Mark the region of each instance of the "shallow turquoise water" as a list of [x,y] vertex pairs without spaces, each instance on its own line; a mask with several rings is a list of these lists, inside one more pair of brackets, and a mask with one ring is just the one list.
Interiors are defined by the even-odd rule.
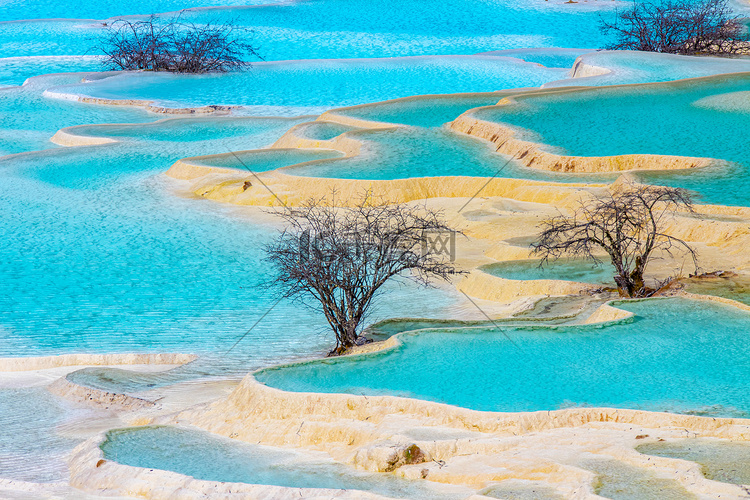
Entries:
[[696,499],[697,497],[686,490],[681,484],[674,480],[658,477],[654,472],[609,458],[596,458],[590,457],[581,460],[575,465],[595,473],[594,491],[599,496],[613,500],[679,500]]
[[67,72],[94,71],[101,71],[101,65],[98,58],[90,56],[41,56],[39,57],[21,57],[0,59],[0,88],[8,86],[15,86],[23,84],[27,79],[36,75]]
[[[51,482],[69,474],[62,459],[78,441],[59,435],[56,428],[65,422],[72,412],[80,413],[85,410],[73,410],[50,394],[46,387],[32,387],[30,388],[0,388],[0,455],[0,477],[23,481]],[[50,467],[50,457],[54,457],[59,461]]]
[[61,128],[70,126],[104,122],[125,123],[138,123],[154,121],[160,117],[137,108],[93,105],[85,105],[69,101],[45,98],[42,94],[46,88],[57,84],[72,83],[80,80],[83,74],[67,74],[34,78],[22,87],[10,87],[0,89],[0,117],[2,121],[2,134],[0,134],[0,156],[17,153],[58,147],[48,140]]
[[529,178],[565,182],[598,181],[615,178],[616,174],[573,175],[534,170],[519,165],[503,155],[497,154],[483,141],[455,133],[446,128],[432,128],[411,127],[377,131],[350,132],[350,137],[364,141],[364,146],[358,156],[291,169],[286,172],[295,175],[334,178],[359,179],[394,179],[416,177],[452,175],[490,177],[496,175],[502,178]]
[[[596,86],[656,82],[702,77],[721,74],[744,72],[750,71],[750,58],[746,57],[737,58],[715,57],[696,57],[657,53],[633,51],[591,51],[582,56],[582,60],[586,65],[609,69],[609,73],[603,75],[563,80],[546,84],[545,87],[578,86]],[[573,67],[572,63],[566,67]]]
[[273,149],[257,151],[241,152],[232,155],[212,156],[206,156],[189,159],[190,163],[211,166],[232,168],[240,170],[248,170],[255,172],[267,171],[306,162],[340,157],[344,155],[338,151],[313,149],[307,150],[280,150]]
[[221,437],[200,431],[169,427],[141,427],[110,431],[101,446],[106,459],[130,466],[167,470],[209,481],[235,482],[305,488],[355,489],[368,491],[395,498],[430,498],[435,500],[465,498],[469,492],[460,488],[398,478],[392,475],[363,472],[332,461],[321,454],[320,458],[305,456],[293,451],[256,445]]
[[494,105],[501,99],[502,95],[494,93],[477,96],[452,96],[448,98],[422,98],[373,104],[352,108],[337,110],[336,114],[367,120],[422,127],[438,127],[453,120],[467,110],[476,107]]
[[470,56],[462,57],[428,56],[423,57],[366,60],[350,59],[320,61],[272,62],[255,64],[250,71],[236,73],[186,76],[161,73],[126,74],[98,80],[91,83],[68,85],[53,89],[58,92],[114,99],[147,99],[172,107],[200,106],[214,104],[247,106],[250,113],[266,115],[318,113],[331,108],[354,105],[419,94],[439,94],[461,92],[484,92],[507,88],[530,86],[537,87],[548,81],[564,77],[565,70],[545,68],[513,59],[491,56]]
[[638,446],[637,451],[649,455],[692,461],[701,465],[703,474],[709,479],[728,483],[750,485],[750,445],[746,442],[737,442],[703,438],[670,441],[649,443]]
[[295,129],[295,135],[315,140],[327,141],[335,138],[342,134],[357,129],[334,122],[320,121],[313,121],[315,122],[306,123]]
[[[552,146],[549,150],[575,155],[592,156],[640,153],[708,157],[735,162],[729,166],[685,172],[639,174],[646,181],[688,188],[700,193],[706,202],[730,205],[747,205],[750,201],[750,157],[742,131],[750,127],[750,109],[746,105],[746,95],[741,93],[750,90],[750,75],[737,75],[673,84],[594,89],[583,92],[551,94],[522,100],[518,105],[489,108],[477,112],[478,117],[524,128],[523,137]],[[585,109],[585,119],[571,120],[574,116],[580,116]]]
[[566,48],[552,47],[550,48],[533,48],[511,49],[487,52],[486,54],[519,58],[525,61],[539,64],[551,68],[562,68],[569,69],[573,67],[574,63],[578,57],[584,54],[594,52],[590,49],[572,49]]
[[[0,160],[0,210],[9,216],[0,218],[0,230],[13,237],[0,242],[0,356],[25,356],[77,352],[184,351],[204,353],[221,373],[229,365],[239,370],[323,351],[331,344],[321,316],[290,303],[279,303],[254,331],[227,357],[220,357],[275,301],[274,292],[260,286],[270,279],[270,271],[263,260],[262,245],[277,233],[275,228],[250,222],[248,210],[176,197],[171,191],[182,187],[181,183],[158,176],[183,155],[265,146],[279,137],[290,124],[287,119],[237,120],[234,128],[228,121],[218,136],[214,125],[197,127],[195,119],[187,119],[186,134],[180,141],[168,142],[176,126],[175,121],[165,122],[166,131],[158,132],[156,126],[145,127],[153,141],[123,137],[121,144],[81,148],[62,148]],[[443,292],[394,286],[372,320],[410,312],[405,297],[423,301],[425,308],[440,316],[455,301]]]
[[274,3],[283,3],[276,0],[130,0],[124,2],[113,0],[99,0],[95,2],[74,1],[69,3],[27,0],[5,0],[0,7],[0,21],[31,19],[52,19],[65,18],[88,19],[105,19],[111,17],[129,15],[148,15],[155,13],[178,11],[182,9],[199,7],[259,5]]
[[[100,137],[111,137],[120,140],[157,141],[159,148],[167,147],[178,153],[185,146],[179,143],[206,141],[211,139],[217,147],[221,144],[220,140],[236,138],[227,144],[226,149],[230,146],[242,146],[241,136],[248,136],[247,145],[257,144],[259,134],[270,130],[274,130],[274,136],[303,121],[305,118],[266,118],[244,117],[208,117],[199,118],[168,118],[146,124],[114,124],[86,125],[75,128],[71,132],[78,135]],[[220,150],[211,152],[219,154]],[[202,150],[210,150],[205,146]]]
[[637,314],[635,321],[604,327],[562,327],[554,329],[479,329],[447,330],[401,336],[405,343],[399,348],[372,356],[320,361],[260,371],[257,379],[268,385],[290,391],[398,395],[446,403],[473,409],[511,412],[547,410],[576,406],[635,408],[654,411],[691,412],[716,416],[750,416],[750,393],[747,386],[750,374],[748,331],[750,316],[733,308],[681,299],[665,299],[622,304],[618,306]]
[[723,297],[750,305],[750,280],[745,276],[740,276],[729,278],[712,278],[688,281],[685,285],[686,291],[698,294],[702,294],[713,295]]
[[517,261],[500,262],[487,265],[480,268],[485,272],[492,275],[513,280],[533,280],[546,279],[561,280],[597,284],[613,284],[614,269],[607,263],[596,264],[590,261],[566,259],[548,262],[541,268],[539,259]]

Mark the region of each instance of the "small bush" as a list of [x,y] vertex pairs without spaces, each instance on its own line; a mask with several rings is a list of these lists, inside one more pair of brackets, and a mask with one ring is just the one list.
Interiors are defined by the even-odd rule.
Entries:
[[179,16],[163,22],[153,15],[146,20],[135,21],[119,20],[107,25],[100,41],[100,49],[105,55],[104,65],[109,69],[118,70],[142,70],[187,73],[227,72],[233,70],[241,70],[249,67],[248,57],[262,58],[258,55],[256,47],[245,40],[251,39],[252,31],[245,28],[238,27],[232,22],[197,24],[182,22]]
[[617,41],[606,48],[616,50],[634,50],[689,55],[730,55],[747,51],[749,39],[747,29],[733,13],[726,0],[666,0],[661,2],[644,2],[634,3],[632,7],[618,14],[614,23],[602,22],[601,28],[605,34],[614,33],[617,37]]

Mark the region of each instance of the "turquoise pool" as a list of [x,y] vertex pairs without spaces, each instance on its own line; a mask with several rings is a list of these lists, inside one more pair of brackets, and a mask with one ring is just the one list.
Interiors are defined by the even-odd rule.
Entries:
[[750,417],[750,396],[745,383],[750,373],[748,331],[750,315],[730,307],[681,299],[661,299],[648,301],[620,303],[619,307],[636,313],[634,321],[602,327],[590,326],[548,328],[450,329],[403,335],[403,346],[371,356],[319,361],[263,370],[256,375],[262,383],[288,391],[331,392],[412,397],[480,410],[511,412],[549,410],[579,406],[630,408],[721,416]]
[[107,433],[107,439],[100,445],[105,458],[123,464],[137,467],[166,470],[194,477],[201,480],[258,484],[303,488],[320,488],[364,490],[394,498],[428,498],[438,500],[462,499],[469,495],[469,491],[463,488],[403,479],[391,475],[364,472],[333,461],[322,453],[317,457],[302,454],[294,451],[252,444],[226,438],[196,430],[159,426],[114,430]]
[[[517,105],[489,108],[476,112],[479,118],[507,123],[528,130],[521,137],[553,146],[552,150],[574,155],[593,156],[639,153],[708,157],[729,161],[732,165],[685,172],[642,173],[638,176],[649,182],[678,186],[697,191],[706,202],[730,205],[748,205],[750,201],[750,157],[742,131],[750,127],[750,109],[746,104],[746,93],[750,88],[750,74],[711,77],[706,79],[656,85],[593,89],[579,92],[566,92],[521,99]],[[581,116],[584,109],[586,119],[570,120],[575,116]]]
[[[73,18],[100,19],[116,16],[174,11],[182,8],[221,5],[221,9],[197,9],[186,12],[182,17],[188,21],[202,22],[209,19],[234,18],[238,25],[254,29],[253,38],[268,60],[319,59],[338,57],[396,57],[406,55],[441,54],[472,54],[492,50],[531,47],[599,47],[605,42],[597,26],[599,14],[613,11],[613,6],[605,4],[551,6],[547,4],[507,0],[488,2],[480,0],[467,0],[459,4],[445,0],[437,0],[426,4],[418,0],[403,0],[395,8],[392,0],[324,0],[313,2],[253,0],[168,0],[161,2],[138,0],[124,4],[110,0],[99,2],[85,2],[78,0],[65,4],[24,0],[15,0],[0,7],[0,20]],[[48,29],[52,33],[36,32],[37,39],[21,39],[17,50],[46,52],[52,49],[42,45],[39,40],[45,38],[72,46],[79,55],[91,46],[90,36],[66,41],[55,29]],[[0,25],[0,40],[3,30],[10,30],[23,23],[13,23],[8,26]],[[95,34],[99,24],[90,21],[78,24],[90,24]],[[42,23],[26,23],[31,31]],[[238,5],[249,5],[253,8],[230,8]]]
[[[74,352],[174,351],[204,353],[221,373],[229,365],[239,372],[283,359],[294,359],[325,351],[331,341],[323,317],[289,303],[279,303],[264,320],[229,356],[221,355],[276,301],[273,292],[261,286],[272,276],[261,249],[278,230],[266,224],[252,224],[253,210],[212,203],[200,204],[173,194],[185,186],[161,175],[178,158],[224,150],[262,147],[276,140],[289,126],[288,120],[239,120],[240,126],[217,135],[213,127],[199,128],[177,142],[164,140],[176,129],[175,121],[165,122],[166,131],[159,132],[157,126],[146,127],[146,138],[111,145],[79,148],[61,148],[0,160],[0,211],[10,216],[0,218],[0,231],[14,236],[0,242],[0,356],[33,356]],[[439,318],[447,315],[456,298],[445,291],[394,285],[372,320],[411,314],[406,297],[416,297]],[[186,130],[196,125],[191,118]]]
[[155,121],[158,117],[138,108],[86,105],[69,101],[45,98],[42,94],[46,88],[57,84],[70,83],[81,80],[82,74],[66,74],[32,78],[24,87],[8,87],[0,89],[0,117],[2,117],[2,134],[0,134],[0,156],[57,147],[48,140],[61,128],[78,125],[107,122],[120,123],[141,123]]
[[476,96],[420,97],[409,99],[370,104],[354,108],[347,108],[335,111],[337,114],[360,119],[421,127],[438,127],[453,120],[467,110],[476,107],[494,105],[502,98],[503,93],[488,93]]
[[69,473],[64,461],[65,456],[79,441],[59,434],[57,429],[73,414],[86,413],[87,409],[76,409],[54,397],[45,387],[15,388],[0,387],[0,466],[0,477],[17,481],[46,482],[58,481]]
[[597,495],[613,500],[678,500],[697,499],[697,497],[689,492],[675,480],[661,478],[652,471],[630,465],[611,458],[585,458],[576,463],[577,466],[595,473],[594,490]]
[[712,295],[726,298],[750,305],[750,279],[745,276],[736,276],[738,277],[720,278],[706,278],[689,280],[685,282],[685,287],[686,291],[698,294]]
[[305,123],[295,129],[295,134],[298,136],[314,140],[326,141],[336,138],[342,134],[356,129],[348,126],[342,125],[338,123],[325,121],[315,121],[313,122]]
[[636,449],[642,454],[685,460],[695,462],[701,465],[704,476],[709,479],[728,483],[750,485],[750,444],[746,442],[737,442],[706,438],[694,438],[671,441],[657,442],[640,445]]
[[152,100],[169,107],[185,107],[217,104],[245,106],[245,112],[263,116],[317,114],[329,109],[421,94],[443,94],[461,92],[485,92],[514,87],[537,87],[546,82],[564,77],[566,70],[551,69],[509,58],[481,56],[428,56],[386,59],[343,59],[314,61],[259,62],[250,71],[221,74],[181,75],[154,72],[130,74],[125,73],[90,82],[54,87],[53,92],[111,99],[135,99]]
[[[305,118],[214,117],[208,116],[199,118],[169,118],[145,124],[106,124],[77,126],[72,132],[79,135],[99,137],[111,137],[119,140],[156,141],[160,148],[168,147],[177,151],[187,143],[212,140],[218,146],[222,140],[247,136],[249,145],[258,143],[257,136],[269,130],[273,130],[274,134],[283,133],[284,129],[303,122]],[[240,147],[243,141],[236,139],[228,144],[234,147]],[[212,153],[220,153],[213,149]]]
[[614,285],[613,277],[615,272],[612,266],[606,262],[597,264],[591,261],[576,259],[560,259],[556,261],[551,261],[540,266],[540,259],[532,259],[528,260],[500,262],[483,266],[481,270],[494,276],[514,280],[537,280],[544,279],[561,280],[597,284],[607,284]]
[[240,170],[249,169],[255,172],[268,171],[305,162],[343,157],[343,153],[335,150],[315,149],[269,149],[263,150],[240,152],[230,155],[210,155],[191,158],[189,163],[210,166],[232,168]]

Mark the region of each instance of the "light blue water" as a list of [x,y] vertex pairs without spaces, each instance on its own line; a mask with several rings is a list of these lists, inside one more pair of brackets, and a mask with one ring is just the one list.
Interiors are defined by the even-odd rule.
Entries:
[[[273,134],[269,138],[274,137],[286,127],[291,127],[303,121],[305,118],[265,118],[243,117],[204,117],[200,118],[168,118],[146,124],[110,124],[78,126],[70,131],[78,135],[100,137],[109,137],[121,140],[156,141],[161,149],[166,147],[177,152],[186,145],[180,143],[205,141],[209,139],[217,145],[224,141],[227,145],[225,149],[231,146],[239,146],[243,145],[242,136],[248,136],[247,145],[258,144],[258,134],[272,130]],[[229,138],[235,138],[230,143],[223,140]],[[118,109],[110,106],[107,110]]]
[[[206,353],[219,372],[236,361],[236,371],[326,350],[331,340],[321,316],[291,303],[279,303],[259,326],[227,357],[220,357],[275,301],[274,292],[260,285],[272,279],[261,246],[277,233],[275,228],[251,222],[247,210],[176,197],[171,190],[182,185],[158,175],[184,154],[199,154],[230,148],[261,147],[278,138],[291,123],[282,119],[254,120],[240,119],[217,136],[213,125],[196,129],[196,120],[188,119],[187,129],[193,131],[179,142],[128,139],[120,144],[95,147],[58,149],[0,160],[0,211],[8,216],[0,217],[0,231],[11,236],[0,241],[0,356],[23,356],[79,352],[170,351]],[[438,290],[415,291],[413,286],[394,286],[372,320],[410,312],[408,297],[421,301],[439,317],[455,300]],[[150,135],[164,139],[169,132],[157,133],[152,125]],[[164,124],[170,132],[176,125],[171,121]]]
[[358,156],[289,169],[287,173],[304,176],[355,179],[392,179],[416,177],[451,175],[511,178],[527,178],[565,182],[599,181],[616,178],[616,174],[590,174],[574,175],[535,170],[522,166],[495,152],[486,142],[455,133],[446,128],[431,128],[412,127],[377,131],[352,132],[348,136],[364,141],[364,146]]
[[572,68],[576,59],[580,56],[587,53],[591,53],[592,49],[571,49],[554,47],[552,48],[535,48],[513,49],[488,52],[484,54],[512,57],[516,57],[525,61],[539,64],[551,68],[561,68],[568,69]]
[[644,444],[637,447],[637,451],[649,455],[692,461],[701,465],[703,474],[709,479],[728,483],[750,485],[750,444],[746,442],[741,442],[704,438],[697,438],[672,441],[656,442]]
[[431,56],[427,57],[366,60],[350,59],[323,61],[272,62],[255,64],[252,70],[236,73],[201,75],[178,75],[163,73],[125,74],[83,84],[79,83],[54,89],[59,92],[113,99],[139,99],[152,100],[170,107],[185,107],[215,104],[247,106],[253,114],[280,115],[318,113],[331,108],[354,105],[419,94],[437,94],[461,92],[484,92],[507,88],[532,86],[537,87],[548,81],[563,78],[565,70],[545,68],[513,59],[491,56],[473,56],[459,57]]
[[149,15],[155,13],[173,12],[188,8],[226,6],[239,6],[284,3],[284,0],[137,0],[129,0],[125,2],[114,0],[101,0],[94,2],[75,1],[70,3],[27,0],[5,0],[0,6],[0,21],[32,19],[59,19],[66,18],[89,19],[105,19],[116,16],[137,15]]
[[611,458],[599,458],[587,457],[576,463],[577,466],[595,473],[594,491],[598,495],[613,500],[680,500],[697,499],[695,495],[690,493],[677,481],[658,477],[653,471],[627,464]]
[[[610,73],[598,76],[562,80],[543,85],[547,87],[574,86],[595,86],[667,81],[708,76],[729,73],[750,72],[750,58],[744,57],[737,58],[715,57],[694,57],[669,54],[633,51],[598,51],[586,53],[581,59],[587,65],[610,69]],[[573,67],[572,63],[567,67]]]
[[249,170],[253,172],[258,172],[272,170],[305,162],[342,157],[342,153],[333,150],[277,149],[242,152],[229,155],[213,155],[190,158],[189,163],[211,166],[233,168],[240,170]]
[[529,260],[500,262],[487,265],[480,268],[486,273],[503,278],[514,280],[532,280],[549,279],[598,284],[609,284],[614,285],[613,277],[615,272],[611,265],[605,262],[597,265],[592,261],[565,259],[548,262],[541,268],[539,258]]
[[378,103],[352,108],[336,110],[336,114],[373,121],[407,125],[419,127],[438,127],[455,119],[465,111],[472,108],[496,104],[503,96],[497,92],[476,96],[463,96],[437,97],[431,98],[427,97]]
[[368,491],[394,498],[428,498],[437,500],[465,498],[470,491],[460,488],[421,481],[401,479],[389,474],[378,474],[359,471],[328,459],[323,454],[318,458],[303,455],[293,451],[252,444],[221,437],[204,432],[173,427],[140,427],[110,431],[101,446],[106,459],[130,466],[166,470],[208,481],[234,482],[304,488],[354,489]]
[[48,140],[61,128],[77,125],[102,122],[139,122],[155,121],[158,117],[137,108],[90,105],[84,105],[70,101],[47,99],[41,95],[47,87],[57,84],[79,81],[82,75],[77,74],[35,77],[22,87],[11,87],[0,89],[0,118],[2,125],[2,132],[0,136],[0,156],[10,154],[58,147]]
[[[0,477],[20,481],[47,482],[59,480],[69,474],[63,460],[65,456],[78,441],[58,435],[56,428],[65,422],[73,410],[50,394],[45,387],[19,388],[20,389],[0,388],[0,465]],[[53,466],[49,465],[51,457],[57,458],[57,462]]]
[[295,129],[295,135],[315,140],[328,141],[342,134],[356,129],[355,128],[339,124],[334,122],[320,121],[306,123],[301,125]]
[[[598,27],[601,12],[613,12],[615,6],[608,3],[568,4],[557,2],[506,0],[495,1],[469,0],[458,3],[445,0],[426,2],[418,0],[403,0],[396,6],[390,0],[318,0],[297,3],[289,6],[239,10],[234,12],[240,24],[255,28],[257,40],[267,58],[276,60],[309,58],[318,59],[337,57],[390,57],[429,54],[470,54],[494,50],[534,47],[598,47],[605,43]],[[196,11],[193,18],[201,20],[213,14]]]
[[[730,166],[675,173],[645,173],[640,175],[645,181],[682,187],[700,192],[706,202],[730,205],[748,205],[750,201],[750,156],[742,130],[750,127],[750,109],[746,105],[746,91],[750,90],[750,75],[735,75],[669,84],[596,89],[572,93],[560,93],[522,99],[518,105],[489,108],[477,112],[478,117],[493,121],[499,121],[526,129],[525,138],[553,146],[554,151],[586,156],[640,153],[707,157],[736,162]],[[585,119],[570,119],[581,115],[585,109]]]
[[101,71],[101,64],[99,58],[91,56],[41,56],[39,57],[20,57],[0,59],[0,88],[8,86],[15,86],[23,84],[27,79],[36,75],[77,71]]
[[603,327],[562,327],[554,329],[507,329],[500,331],[485,329],[448,330],[402,335],[404,344],[396,349],[370,356],[319,361],[263,370],[256,375],[262,383],[288,391],[315,392],[340,392],[371,395],[384,394],[420,398],[474,409],[510,412],[548,410],[576,406],[633,408],[653,411],[690,412],[716,416],[750,417],[750,368],[749,315],[729,307],[680,299],[665,299],[623,303],[617,306],[637,314],[635,321]]

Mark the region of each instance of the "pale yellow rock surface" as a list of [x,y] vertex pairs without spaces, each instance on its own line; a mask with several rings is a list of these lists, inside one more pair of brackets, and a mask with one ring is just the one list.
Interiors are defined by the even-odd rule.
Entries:
[[588,284],[554,280],[511,280],[490,275],[481,271],[474,270],[458,285],[459,290],[473,297],[500,302],[509,302],[528,297],[563,296],[593,291],[596,287]]
[[147,353],[143,354],[133,353],[124,353],[122,354],[68,354],[55,356],[33,357],[0,358],[0,372],[28,371],[67,366],[92,366],[115,365],[141,365],[156,364],[177,365],[186,364],[198,358],[191,354],[169,353]]
[[592,324],[605,323],[624,320],[633,317],[633,313],[619,309],[608,304],[602,304],[590,317],[586,319],[585,324]]

